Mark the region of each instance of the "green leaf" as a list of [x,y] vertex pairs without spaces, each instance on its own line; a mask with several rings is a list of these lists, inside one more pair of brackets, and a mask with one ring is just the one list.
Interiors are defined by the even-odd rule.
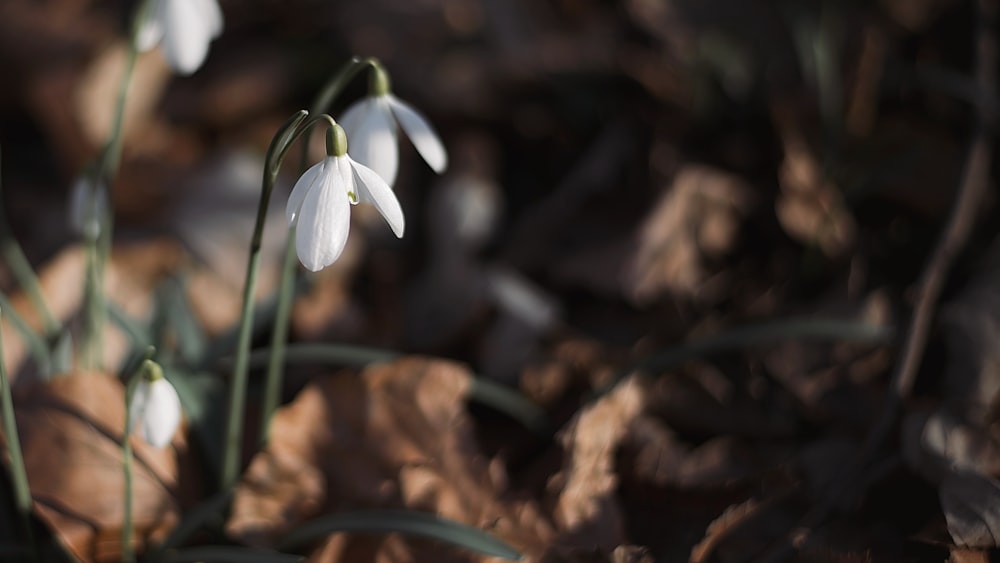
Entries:
[[198,563],[202,562],[223,563],[298,563],[306,559],[302,556],[252,548],[233,546],[199,546],[180,550],[171,550],[164,554],[162,561],[170,563]]
[[205,500],[190,510],[184,513],[181,520],[177,526],[173,528],[169,534],[155,550],[154,559],[164,556],[165,550],[169,550],[183,543],[193,534],[214,518],[222,520],[222,516],[232,497],[232,491],[222,491]]
[[495,537],[479,529],[431,514],[422,512],[397,510],[376,510],[332,515],[309,522],[289,532],[279,544],[280,550],[291,550],[308,545],[333,533],[344,532],[376,534],[395,533],[432,539],[483,554],[508,560],[520,560],[522,556],[517,550]]

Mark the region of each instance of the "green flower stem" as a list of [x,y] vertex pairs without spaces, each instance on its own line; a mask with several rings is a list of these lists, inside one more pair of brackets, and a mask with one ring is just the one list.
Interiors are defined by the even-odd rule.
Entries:
[[133,451],[130,439],[133,431],[132,411],[135,392],[138,384],[145,377],[152,379],[163,376],[161,367],[151,359],[155,354],[155,347],[148,346],[143,361],[126,383],[125,396],[125,415],[124,432],[121,443],[124,486],[123,499],[124,497],[122,532],[122,563],[134,563],[136,559],[134,549],[133,502]]
[[7,440],[7,448],[10,460],[10,469],[14,489],[15,505],[22,522],[26,536],[32,548],[37,561],[38,555],[32,532],[31,520],[32,500],[17,429],[16,419],[13,406],[12,392],[3,354],[2,339],[2,328],[0,328],[0,388],[0,400],[3,411],[3,430]]
[[280,402],[282,389],[285,352],[288,336],[297,269],[297,258],[295,250],[295,238],[296,230],[293,226],[289,228],[281,274],[277,305],[273,326],[271,342],[272,354],[269,354],[261,412],[261,447],[267,444],[270,438],[271,419]]
[[[271,419],[280,402],[283,377],[285,350],[288,336],[292,303],[297,277],[297,263],[295,251],[295,226],[289,229],[278,293],[278,302],[272,332],[269,361],[265,378],[265,384],[262,402],[260,443],[263,447],[269,440]],[[320,115],[328,109],[350,81],[367,67],[380,68],[378,62],[371,58],[362,59],[355,57],[343,66],[324,87],[314,102],[309,114]],[[300,171],[306,170],[309,156],[309,136],[303,139],[303,147]]]
[[[107,309],[104,291],[104,277],[112,245],[113,211],[102,216],[102,224],[96,237],[87,237],[84,242],[87,259],[87,270],[85,284],[84,310],[85,326],[81,350],[83,367],[99,370],[103,364],[102,352],[104,331],[107,319]],[[100,198],[99,190],[109,191],[119,170],[122,154],[125,110],[138,56],[137,40],[142,24],[148,16],[152,0],[143,0],[134,14],[131,25],[124,72],[118,87],[110,136],[101,152],[96,173],[92,178],[91,197]],[[111,202],[110,192],[104,200]]]
[[26,345],[35,359],[38,366],[39,372],[47,376],[51,374],[52,363],[50,354],[46,343],[16,311],[11,305],[7,297],[0,293],[0,307],[6,311],[6,315],[13,326],[20,334]]
[[61,331],[61,325],[47,305],[39,281],[23,251],[10,229],[6,217],[6,212],[3,201],[2,181],[0,183],[0,254],[8,265],[20,286],[27,294],[33,305],[42,318],[44,334],[48,337],[53,337]]
[[277,179],[278,171],[288,149],[295,139],[320,120],[331,119],[327,116],[305,120],[309,113],[303,110],[294,115],[279,131],[273,139],[266,156],[262,184],[262,191],[249,252],[249,257],[242,300],[241,314],[233,372],[230,384],[230,392],[227,403],[228,412],[224,441],[224,449],[220,483],[222,490],[228,490],[235,486],[239,475],[242,437],[242,421],[246,398],[246,389],[248,377],[248,360],[251,341],[254,298],[257,280],[262,238],[270,197]]
[[133,454],[130,438],[133,431],[132,424],[132,414],[133,400],[137,384],[146,368],[145,361],[127,382],[125,393],[125,422],[121,445],[122,453],[122,464],[124,484],[123,498],[124,502],[121,543],[122,541],[122,562],[131,563],[135,561],[133,542]]

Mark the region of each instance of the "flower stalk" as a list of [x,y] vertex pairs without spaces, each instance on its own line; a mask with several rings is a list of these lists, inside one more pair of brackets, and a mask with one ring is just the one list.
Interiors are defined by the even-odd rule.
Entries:
[[[113,222],[113,213],[109,212],[100,217],[100,225],[96,233],[85,235],[84,240],[87,266],[84,295],[84,309],[85,327],[81,352],[81,365],[91,369],[101,369],[103,362],[102,356],[104,331],[107,318],[107,306],[104,293],[104,276],[111,249]],[[110,136],[100,154],[96,169],[89,179],[91,183],[89,192],[95,202],[110,201],[110,188],[119,170],[122,153],[125,109],[139,52],[137,42],[140,31],[150,9],[151,0],[143,0],[138,6],[131,23],[124,71],[117,92]]]
[[35,559],[39,559],[36,545],[33,538],[31,522],[32,499],[19,438],[13,404],[12,392],[3,352],[2,339],[2,323],[0,323],[0,401],[2,409],[3,429],[10,461],[10,468],[15,500],[15,505],[23,526],[25,535],[29,542],[33,551]]
[[[270,440],[270,426],[272,417],[280,402],[284,372],[285,351],[288,337],[292,304],[298,273],[295,248],[296,228],[293,224],[289,229],[285,249],[277,297],[277,305],[271,334],[270,353],[265,378],[265,385],[262,399],[260,441],[261,448]],[[330,79],[317,96],[310,110],[310,114],[315,115],[325,113],[347,85],[362,71],[368,67],[376,68],[378,64],[374,59],[354,57],[348,62]],[[302,142],[302,156],[299,168],[300,174],[306,170],[308,161],[310,139],[307,135]]]
[[266,155],[262,183],[262,190],[250,248],[242,300],[241,313],[233,371],[229,387],[230,391],[227,402],[227,419],[224,440],[224,448],[220,479],[220,486],[224,492],[234,487],[238,478],[241,458],[242,422],[246,399],[248,369],[253,313],[253,297],[256,289],[263,233],[269,202],[281,164],[291,144],[313,125],[324,118],[333,121],[327,116],[320,116],[307,120],[308,112],[302,110],[287,121],[273,139]]

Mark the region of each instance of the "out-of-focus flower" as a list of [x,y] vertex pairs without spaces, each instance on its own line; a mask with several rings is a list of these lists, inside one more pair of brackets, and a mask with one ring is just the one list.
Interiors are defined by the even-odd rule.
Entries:
[[162,45],[164,56],[172,68],[180,74],[189,75],[199,69],[207,55],[210,42],[221,34],[223,27],[223,16],[217,0],[153,0],[149,13],[140,28],[136,41],[136,47],[142,51],[148,51],[158,44]]
[[149,444],[157,448],[163,448],[169,445],[181,421],[181,406],[179,398],[175,390],[159,369],[146,370],[141,381],[136,385],[131,406],[131,427]]
[[391,188],[376,172],[352,159],[347,153],[347,141],[342,128],[334,124],[332,134],[336,139],[331,146],[336,147],[328,157],[308,169],[297,181],[287,202],[286,215],[289,225],[296,225],[296,249],[299,259],[306,268],[315,272],[333,263],[343,251],[349,232],[351,205],[362,202],[374,205],[397,237],[402,237],[405,224],[402,209]]
[[447,166],[447,153],[436,133],[424,116],[409,105],[395,97],[390,91],[388,78],[384,70],[378,66],[374,68],[368,96],[349,107],[340,120],[351,143],[351,153],[356,161],[371,168],[391,186],[395,183],[398,165],[398,129],[402,128],[421,156],[435,172],[442,173]]
[[107,189],[102,186],[94,186],[91,179],[84,175],[77,179],[71,187],[69,203],[69,219],[70,225],[74,232],[86,239],[93,240],[99,236],[101,227],[108,217],[109,207]]

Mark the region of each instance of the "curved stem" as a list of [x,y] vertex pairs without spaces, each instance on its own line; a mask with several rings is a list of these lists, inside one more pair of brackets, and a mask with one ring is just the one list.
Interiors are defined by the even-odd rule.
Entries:
[[[265,387],[262,401],[260,442],[262,447],[267,443],[270,437],[270,421],[280,401],[282,387],[285,353],[289,329],[291,309],[297,277],[297,262],[295,252],[295,230],[294,226],[289,229],[278,292],[278,303],[273,325],[270,349],[271,353],[265,377]],[[367,67],[379,68],[378,62],[371,58],[362,59],[355,57],[341,68],[324,87],[315,100],[310,112],[313,115],[325,113],[333,102],[351,80]],[[300,172],[307,168],[309,152],[309,136],[303,139],[302,157],[300,164]]]
[[252,330],[253,308],[253,298],[256,288],[263,231],[270,199],[277,177],[281,162],[291,143],[314,123],[314,119],[302,125],[309,112],[300,111],[286,122],[273,139],[266,156],[262,182],[262,191],[250,248],[242,300],[241,314],[234,365],[227,404],[228,409],[220,481],[221,488],[226,491],[235,486],[239,473],[241,455],[242,421],[245,404],[248,373],[248,360]]

